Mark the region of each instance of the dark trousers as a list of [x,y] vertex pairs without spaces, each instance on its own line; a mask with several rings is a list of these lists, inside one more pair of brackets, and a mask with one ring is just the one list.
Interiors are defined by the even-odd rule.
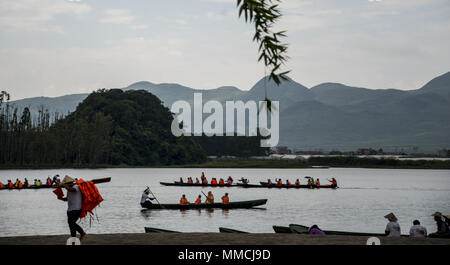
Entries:
[[85,233],[84,232],[83,229],[75,222],[80,218],[81,212],[81,210],[72,210],[74,211],[69,211],[67,212],[69,228],[70,229],[70,233],[72,237],[76,237],[76,232],[78,232],[81,234]]

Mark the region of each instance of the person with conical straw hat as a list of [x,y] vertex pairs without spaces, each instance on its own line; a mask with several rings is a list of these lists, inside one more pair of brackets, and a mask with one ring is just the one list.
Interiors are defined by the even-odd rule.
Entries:
[[397,218],[392,212],[388,214],[383,217],[389,220],[389,222],[386,227],[385,232],[386,236],[389,237],[400,237],[401,235],[401,231],[400,226],[397,221],[399,220]]
[[68,222],[70,233],[72,237],[76,237],[76,232],[80,233],[80,241],[84,238],[86,234],[82,228],[76,223],[80,217],[82,210],[82,194],[79,187],[76,183],[75,179],[72,178],[66,175],[59,186],[67,189],[67,196],[60,199],[68,202],[68,207],[67,212]]
[[450,237],[450,233],[448,225],[441,218],[445,216],[440,212],[436,212],[431,215],[432,216],[433,216],[437,226],[437,231],[434,233],[430,234],[430,237],[439,237],[437,238],[446,237]]

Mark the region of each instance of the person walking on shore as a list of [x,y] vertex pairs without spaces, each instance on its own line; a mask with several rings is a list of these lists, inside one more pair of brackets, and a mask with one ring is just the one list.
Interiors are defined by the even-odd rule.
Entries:
[[410,229],[410,233],[409,231],[410,237],[422,238],[427,237],[427,230],[425,227],[421,226],[419,221],[418,220],[414,220],[413,222],[413,226]]
[[401,235],[401,231],[400,226],[397,221],[398,220],[395,215],[392,212],[383,217],[386,218],[390,221],[389,222],[386,227],[385,232],[386,236],[389,237],[400,237]]
[[68,207],[67,212],[68,222],[70,233],[72,237],[76,237],[76,232],[80,233],[80,241],[84,238],[86,234],[80,226],[76,223],[80,216],[82,212],[82,194],[79,187],[76,183],[74,179],[66,175],[61,184],[67,191],[67,196],[60,199],[68,202]]

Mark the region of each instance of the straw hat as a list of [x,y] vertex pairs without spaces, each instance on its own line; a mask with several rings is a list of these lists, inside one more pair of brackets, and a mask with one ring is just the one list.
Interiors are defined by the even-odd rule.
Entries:
[[390,221],[397,221],[397,219],[395,215],[391,212],[392,213],[390,213],[383,217],[386,218]]
[[436,216],[434,217],[438,216],[436,217],[442,217],[442,213],[440,212],[436,212],[431,215],[432,216]]
[[72,178],[66,175],[63,180],[62,179],[61,186],[62,186],[75,183],[75,180]]

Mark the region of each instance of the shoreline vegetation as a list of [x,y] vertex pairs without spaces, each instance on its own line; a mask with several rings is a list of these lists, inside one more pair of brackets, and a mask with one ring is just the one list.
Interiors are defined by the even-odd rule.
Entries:
[[219,159],[209,160],[203,163],[193,163],[174,165],[130,165],[122,164],[118,165],[98,164],[94,165],[84,164],[71,164],[49,165],[42,164],[36,165],[15,165],[1,164],[0,169],[51,169],[68,168],[89,169],[112,168],[326,168],[330,167],[341,168],[367,168],[400,169],[450,169],[450,160],[405,160],[381,158],[362,158],[350,156],[345,156],[341,157],[314,157],[304,160],[275,160],[235,159]]

